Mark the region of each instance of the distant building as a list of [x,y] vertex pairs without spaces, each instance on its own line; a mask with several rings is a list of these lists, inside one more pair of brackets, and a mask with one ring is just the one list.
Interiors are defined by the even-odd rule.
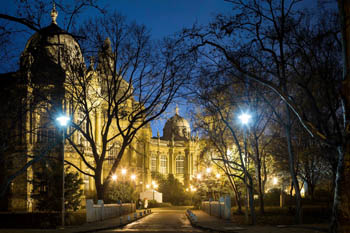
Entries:
[[[45,152],[45,148],[56,139],[59,134],[52,114],[62,109],[72,117],[75,122],[84,120],[84,115],[71,109],[72,103],[67,102],[64,97],[69,89],[65,78],[71,71],[72,64],[76,69],[81,69],[90,73],[95,80],[96,88],[104,89],[99,79],[103,75],[109,75],[104,69],[106,60],[102,51],[99,55],[99,59],[96,68],[92,65],[86,68],[79,44],[72,35],[61,29],[56,23],[57,11],[53,10],[51,14],[52,18],[52,23],[34,34],[28,41],[20,59],[20,70],[14,73],[0,74],[0,85],[1,89],[0,110],[2,138],[1,158],[4,162],[0,164],[0,180],[19,170],[39,153],[55,156],[63,149],[59,145]],[[121,168],[126,169],[125,179],[129,179],[131,174],[135,174],[134,179],[139,190],[145,190],[152,184],[151,172],[158,172],[165,175],[172,174],[186,185],[198,169],[199,151],[199,141],[197,137],[192,137],[189,123],[179,115],[178,110],[175,115],[166,122],[162,137],[158,136],[152,138],[152,132],[149,125],[139,131],[137,136],[126,151],[117,172],[118,178],[122,177]],[[31,197],[33,190],[32,179],[37,165],[33,165],[23,172],[11,184],[6,198],[1,201],[2,209],[31,211],[36,206]],[[71,145],[66,141],[64,158],[83,171],[90,171]],[[84,149],[85,158],[92,161],[91,154],[91,149],[80,133],[74,132],[70,139]],[[81,173],[79,173],[85,184],[81,186],[86,197],[95,192],[94,180],[90,177]],[[104,171],[108,170],[116,156],[120,144],[117,138],[108,152],[108,158],[104,165]],[[93,129],[97,131],[104,124],[103,107],[100,112],[95,112]],[[105,51],[111,51],[110,43],[107,39],[104,45]],[[135,100],[131,98],[127,107],[131,108]],[[103,177],[107,177],[107,172],[103,172]],[[68,134],[74,131],[68,129]],[[97,141],[100,136],[96,133]],[[24,99],[31,98],[29,102]]]

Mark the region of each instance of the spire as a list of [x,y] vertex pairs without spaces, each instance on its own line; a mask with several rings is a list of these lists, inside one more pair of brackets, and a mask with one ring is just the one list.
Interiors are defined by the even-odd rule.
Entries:
[[178,115],[179,115],[179,108],[177,104],[176,103],[175,114]]
[[58,13],[55,6],[55,1],[52,1],[53,5],[51,13],[52,23],[53,24],[57,24],[56,19],[58,15]]
[[107,37],[104,42],[98,54],[98,61],[97,70],[105,74],[111,74],[111,73],[113,69],[113,52],[110,39]]
[[158,128],[157,131],[157,137],[160,138],[160,134]]
[[90,62],[89,69],[93,70],[94,68],[94,60],[95,60],[94,56],[90,56]]

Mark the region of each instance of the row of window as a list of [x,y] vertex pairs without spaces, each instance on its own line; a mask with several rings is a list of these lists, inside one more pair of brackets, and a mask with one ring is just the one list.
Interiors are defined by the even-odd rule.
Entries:
[[[176,158],[176,174],[184,174],[184,165],[185,157],[181,155],[178,155]],[[166,156],[165,155],[161,155],[160,158],[160,165],[159,172],[162,174],[167,174],[168,172],[168,160]],[[157,171],[157,160],[156,156],[151,156],[151,171]]]

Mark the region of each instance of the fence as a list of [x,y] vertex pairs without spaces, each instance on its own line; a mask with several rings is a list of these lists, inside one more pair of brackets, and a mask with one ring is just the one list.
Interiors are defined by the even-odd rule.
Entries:
[[98,200],[97,204],[94,204],[92,199],[87,199],[86,202],[86,221],[88,222],[101,221],[105,219],[120,216],[127,214],[132,213],[136,211],[136,208],[134,203],[117,204],[104,204],[103,200]]
[[231,203],[230,196],[226,196],[224,197],[220,197],[219,201],[203,201],[201,207],[202,205],[202,210],[203,210],[210,215],[213,216],[220,218],[226,219],[230,219],[231,217]]

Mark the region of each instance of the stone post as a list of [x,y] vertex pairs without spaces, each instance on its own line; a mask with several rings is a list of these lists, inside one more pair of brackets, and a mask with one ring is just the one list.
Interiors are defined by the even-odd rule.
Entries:
[[86,220],[87,222],[91,222],[95,221],[95,218],[94,213],[95,213],[93,208],[94,208],[93,206],[94,204],[92,199],[86,199]]
[[231,219],[231,197],[228,195],[226,195],[224,201],[225,199],[224,204],[224,219],[229,220]]
[[99,209],[100,209],[99,213],[100,217],[99,215],[99,220],[103,220],[105,218],[104,209],[104,204],[103,200],[98,200],[97,204],[101,206],[100,207]]

